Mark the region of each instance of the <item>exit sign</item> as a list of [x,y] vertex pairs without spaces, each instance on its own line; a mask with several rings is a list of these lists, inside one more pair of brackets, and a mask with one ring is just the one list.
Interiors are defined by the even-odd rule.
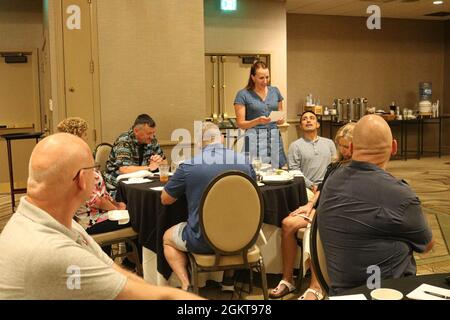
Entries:
[[235,11],[237,7],[237,0],[221,0],[221,10],[226,11]]

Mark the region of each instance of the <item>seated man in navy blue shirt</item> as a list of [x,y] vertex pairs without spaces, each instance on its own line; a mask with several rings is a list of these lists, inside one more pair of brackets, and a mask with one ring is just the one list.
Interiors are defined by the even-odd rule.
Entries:
[[161,201],[163,205],[169,205],[175,202],[181,195],[186,194],[188,206],[188,220],[170,228],[165,233],[163,239],[165,256],[172,269],[181,281],[183,290],[188,290],[190,285],[188,273],[186,267],[189,260],[184,252],[192,252],[202,254],[210,254],[214,252],[208,245],[203,237],[199,223],[199,208],[202,195],[209,183],[217,176],[225,171],[236,170],[243,172],[256,180],[256,175],[253,169],[242,154],[237,154],[233,151],[225,148],[222,143],[222,136],[217,126],[209,121],[202,125],[202,152],[197,156],[181,164],[162,192]]
[[386,169],[390,156],[396,152],[397,146],[386,120],[377,115],[368,115],[359,120],[353,131],[353,141],[349,144],[352,151],[352,161],[348,166],[338,169],[327,181],[321,193],[320,203],[317,212],[318,225],[327,261],[327,270],[331,282],[330,295],[338,294],[348,289],[366,284],[373,272],[373,266],[379,267],[380,279],[397,278],[416,274],[416,266],[413,253],[430,251],[433,245],[432,233],[421,210],[420,200],[407,184],[394,178]]

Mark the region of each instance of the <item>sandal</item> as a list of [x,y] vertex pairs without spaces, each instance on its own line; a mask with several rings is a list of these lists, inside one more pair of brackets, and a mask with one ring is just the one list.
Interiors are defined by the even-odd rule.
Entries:
[[309,288],[297,299],[300,300],[305,300],[305,298],[308,293],[312,293],[315,297],[316,299],[314,300],[323,300],[324,298],[324,296],[321,291],[313,289],[314,288]]
[[281,298],[294,291],[295,291],[296,287],[287,281],[283,280],[281,280],[277,286],[278,287],[274,288],[270,293],[269,291],[269,297],[273,299],[277,299]]

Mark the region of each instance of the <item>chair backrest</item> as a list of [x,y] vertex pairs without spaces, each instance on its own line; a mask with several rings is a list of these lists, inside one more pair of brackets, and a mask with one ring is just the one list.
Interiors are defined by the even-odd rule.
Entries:
[[262,225],[264,210],[262,197],[259,189],[255,182],[247,175],[238,171],[228,171],[219,175],[209,184],[204,193],[200,205],[200,224],[202,232],[206,240],[209,244],[216,252],[216,254],[227,255],[237,254],[241,253],[246,254],[246,251],[254,245],[259,235],[259,231]]
[[104,172],[106,167],[106,163],[110,154],[111,150],[113,146],[111,144],[107,143],[101,143],[95,148],[94,155],[95,163],[100,165],[100,169],[98,169],[102,172]]
[[330,280],[328,274],[327,267],[327,263],[325,253],[322,244],[318,227],[318,220],[317,220],[319,212],[316,213],[311,224],[310,237],[310,250],[312,267],[319,282],[324,292],[329,293]]

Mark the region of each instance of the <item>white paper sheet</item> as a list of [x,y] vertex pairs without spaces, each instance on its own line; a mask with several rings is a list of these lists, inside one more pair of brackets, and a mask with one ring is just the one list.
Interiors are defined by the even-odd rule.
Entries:
[[152,177],[153,175],[153,173],[147,170],[141,170],[134,172],[120,175],[116,178],[118,182],[119,181],[127,178],[137,178]]
[[352,295],[336,296],[333,296],[329,297],[329,300],[367,300],[367,299],[364,294],[356,294]]
[[282,111],[272,111],[269,115],[269,119],[270,117],[271,121],[277,121],[281,119],[282,118],[284,118],[284,112]]
[[161,191],[165,188],[162,186],[157,186],[159,187],[153,187],[149,189],[156,191]]
[[152,182],[153,180],[142,178],[131,178],[126,181],[123,181],[123,183],[128,184],[139,184]]
[[406,296],[410,299],[419,300],[446,300],[446,299],[425,293],[425,290],[429,292],[434,293],[448,297],[450,300],[450,290],[426,284],[422,284]]

